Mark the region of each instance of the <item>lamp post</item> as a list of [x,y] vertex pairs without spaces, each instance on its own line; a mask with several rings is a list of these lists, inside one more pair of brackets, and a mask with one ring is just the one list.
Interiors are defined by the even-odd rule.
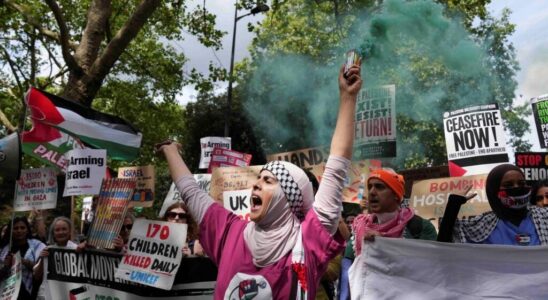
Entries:
[[267,12],[269,10],[269,6],[265,4],[258,4],[246,14],[238,16],[238,6],[236,2],[235,7],[235,11],[233,31],[233,35],[231,53],[231,57],[229,73],[229,80],[227,96],[227,106],[225,112],[225,121],[224,136],[229,138],[230,130],[230,120],[232,108],[232,94],[233,74],[235,47],[236,38],[237,22],[241,19],[247,16],[252,15],[263,12]]

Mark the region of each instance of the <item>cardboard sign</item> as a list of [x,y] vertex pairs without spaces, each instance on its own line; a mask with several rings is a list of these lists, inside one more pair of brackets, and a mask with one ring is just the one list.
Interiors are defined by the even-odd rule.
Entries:
[[465,204],[461,206],[458,217],[461,218],[475,216],[487,211],[491,211],[485,191],[486,175],[475,175],[473,176],[440,178],[415,182],[412,189],[411,197],[409,200],[409,207],[414,210],[420,216],[431,221],[437,229],[440,220],[443,216],[448,199],[450,194],[463,194],[467,185],[472,185],[471,193],[477,193],[477,196],[470,200]]
[[240,167],[249,166],[252,158],[252,155],[231,150],[224,149],[220,148],[214,148],[211,155],[211,159],[208,170],[208,173],[211,173],[215,168],[222,167],[228,167],[235,166]]
[[251,189],[253,185],[257,180],[259,173],[263,166],[251,166],[249,167],[234,167],[218,168],[212,173],[210,195],[213,199],[222,205],[224,205],[224,200],[223,193],[226,191],[233,191]]
[[126,179],[114,178],[113,179],[103,180],[102,188],[100,192],[96,212],[88,236],[88,243],[96,247],[101,248],[112,249],[114,246],[112,242],[115,237],[117,237],[120,231],[128,208],[129,202],[132,197],[136,184],[136,180],[127,178]]
[[16,183],[16,197],[14,203],[14,211],[29,211],[34,208],[39,210],[46,209],[51,209],[56,207],[58,188],[55,168],[38,168],[36,169],[32,169],[22,170],[20,178]]
[[227,191],[223,192],[223,201],[224,207],[228,210],[232,212],[244,220],[249,221],[249,215],[251,211],[251,205],[250,201],[251,197],[252,189],[247,189],[245,190]]
[[544,152],[515,152],[515,165],[521,169],[525,175],[525,179],[529,185],[533,185],[537,181],[548,179],[548,153]]
[[118,169],[118,178],[133,178],[137,180],[137,185],[131,202],[130,203],[130,207],[152,207],[154,201],[155,179],[155,173],[153,164],[147,166],[123,167]]
[[231,137],[204,137],[200,139],[201,153],[200,161],[199,166],[200,169],[208,169],[210,162],[211,154],[214,148],[231,149]]
[[[165,198],[161,209],[158,216],[162,219],[168,207],[178,202],[182,201],[181,197],[174,183],[172,183],[168,192]],[[194,177],[197,183],[200,187],[203,190],[207,193],[209,193],[210,189],[211,178],[211,174],[193,174]]]
[[355,142],[354,159],[365,159],[387,157],[396,157],[396,119],[395,96],[395,85],[387,85],[378,87],[360,90],[356,104],[355,127]]
[[416,181],[428,179],[438,178],[449,177],[449,171],[447,166],[439,166],[435,167],[428,167],[416,169],[410,169],[398,171],[398,173],[404,177],[405,183],[405,197],[408,198],[411,194],[413,183]]
[[9,271],[0,283],[0,300],[14,300],[18,298],[19,293],[21,285],[22,277],[22,269],[20,252],[17,252],[13,257],[13,261],[12,265],[9,269]]
[[[321,148],[310,148],[275,154],[267,155],[267,160],[270,161],[278,160],[290,162],[314,174],[320,183],[325,169],[325,165],[329,156],[329,148]],[[377,160],[363,160],[352,162],[348,173],[343,191],[343,202],[358,203],[364,198],[365,181],[368,176],[370,171],[376,169],[381,168],[381,162]]]
[[483,174],[488,173],[491,169],[497,165],[508,161],[505,136],[502,117],[497,103],[493,104],[481,105],[461,109],[444,113],[444,123],[445,137],[450,175],[453,177]]
[[543,95],[533,99],[532,108],[533,114],[535,121],[538,136],[540,145],[540,147],[544,149],[548,148],[548,94]]
[[171,289],[183,255],[182,249],[186,242],[187,228],[187,224],[156,221],[141,219],[137,219],[134,224],[130,235],[127,250],[115,274],[116,278],[167,290]]
[[88,195],[97,195],[100,190],[102,180],[104,177],[106,169],[106,150],[102,149],[75,149],[68,152],[67,151],[68,165],[65,176],[66,180],[63,196]]

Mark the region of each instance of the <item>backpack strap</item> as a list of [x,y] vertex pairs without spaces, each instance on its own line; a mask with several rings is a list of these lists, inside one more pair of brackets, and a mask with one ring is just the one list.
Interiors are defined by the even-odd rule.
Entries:
[[419,239],[423,229],[423,223],[422,218],[417,215],[414,215],[408,222],[406,226],[406,227],[413,239]]

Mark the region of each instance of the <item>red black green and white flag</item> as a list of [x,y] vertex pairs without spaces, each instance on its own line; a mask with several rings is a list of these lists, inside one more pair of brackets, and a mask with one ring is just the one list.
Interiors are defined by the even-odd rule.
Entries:
[[109,157],[116,160],[132,160],[137,157],[143,135],[127,122],[119,117],[99,112],[76,103],[31,87],[26,95],[26,102],[30,110],[33,126],[31,130],[23,133],[22,138],[23,151],[27,154],[40,158],[63,169],[63,163],[58,161],[65,152],[72,149],[85,147],[100,149],[106,149]]

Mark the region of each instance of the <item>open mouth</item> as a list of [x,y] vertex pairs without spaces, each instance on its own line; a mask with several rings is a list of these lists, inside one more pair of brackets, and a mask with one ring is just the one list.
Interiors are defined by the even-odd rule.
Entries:
[[379,202],[379,200],[375,198],[376,199],[369,199],[369,205],[377,205]]
[[259,210],[262,206],[262,200],[259,196],[255,195],[252,195],[251,200],[251,211],[255,211]]

